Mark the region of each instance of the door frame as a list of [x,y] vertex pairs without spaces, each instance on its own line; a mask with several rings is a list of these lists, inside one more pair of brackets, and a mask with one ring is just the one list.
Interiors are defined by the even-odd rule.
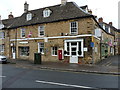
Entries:
[[15,48],[17,47],[12,46],[11,48],[11,52],[12,56],[11,54],[13,60],[14,59],[16,58],[16,53]]

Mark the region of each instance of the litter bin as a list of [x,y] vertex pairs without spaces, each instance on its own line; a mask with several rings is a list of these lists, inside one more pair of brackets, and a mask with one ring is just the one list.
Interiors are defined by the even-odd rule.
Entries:
[[41,53],[34,53],[34,64],[41,64]]

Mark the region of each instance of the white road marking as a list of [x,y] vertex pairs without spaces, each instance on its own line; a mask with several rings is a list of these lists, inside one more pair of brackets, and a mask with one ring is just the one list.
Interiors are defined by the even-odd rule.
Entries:
[[74,85],[67,84],[59,83],[52,82],[42,81],[36,80],[37,84],[38,83],[51,84],[56,85],[65,86],[72,87],[81,88],[94,89],[96,88],[84,86]]
[[3,78],[7,76],[5,76],[0,76],[0,78]]

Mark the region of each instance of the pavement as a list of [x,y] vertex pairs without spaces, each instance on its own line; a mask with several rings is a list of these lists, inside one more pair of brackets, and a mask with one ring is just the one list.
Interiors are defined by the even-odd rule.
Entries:
[[[91,73],[104,74],[119,75],[120,75],[120,71],[119,73],[120,69],[118,63],[118,62],[120,55],[118,57],[118,55],[116,56],[108,57],[107,59],[103,60],[100,62],[94,65],[89,64],[89,65],[73,64],[68,63],[59,61],[57,62],[42,61],[42,63],[40,64],[35,64],[32,62],[28,60],[17,60],[19,59],[15,60],[8,60],[9,63],[10,61],[10,64],[16,65],[16,66],[25,68],[36,69],[47,69],[51,70],[64,71],[79,72]],[[112,64],[115,62],[116,63],[117,60],[117,64],[116,64]]]

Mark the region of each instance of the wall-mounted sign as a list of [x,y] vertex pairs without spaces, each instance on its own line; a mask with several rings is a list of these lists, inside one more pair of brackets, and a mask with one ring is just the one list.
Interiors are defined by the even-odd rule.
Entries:
[[86,47],[85,46],[84,51],[88,51],[88,48]]
[[48,42],[48,38],[46,37],[44,37],[44,42]]
[[94,47],[94,42],[90,42],[90,46],[93,47]]
[[11,43],[10,45],[13,46],[15,44]]
[[28,44],[28,42],[18,42],[21,44]]

